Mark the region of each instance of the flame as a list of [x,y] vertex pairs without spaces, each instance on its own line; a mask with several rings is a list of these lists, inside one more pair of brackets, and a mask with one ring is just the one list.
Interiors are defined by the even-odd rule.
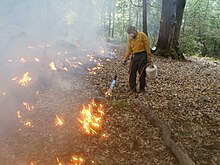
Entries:
[[21,63],[25,63],[27,61],[23,58],[21,58],[20,61]]
[[68,71],[67,67],[64,67],[63,69],[64,71]]
[[23,77],[19,82],[20,85],[25,86],[27,85],[30,80],[31,82],[31,77],[28,76],[29,72],[26,72],[23,76]]
[[103,48],[101,51],[101,54],[104,54],[105,52],[105,50]]
[[101,129],[102,125],[102,120],[104,115],[103,106],[101,104],[97,105],[93,99],[89,105],[88,103],[88,106],[83,105],[83,110],[81,112],[82,119],[78,119],[80,123],[84,124],[83,125],[84,131],[88,134],[97,134],[97,130]]
[[63,124],[63,119],[62,119],[58,116],[55,114],[56,118],[55,121],[55,125],[58,126],[62,126]]
[[17,111],[17,117],[21,123],[24,123],[22,124],[29,127],[33,127],[32,122],[30,121],[24,121],[20,118],[22,118],[20,111]]
[[41,61],[37,58],[35,58],[35,61],[37,62]]
[[105,97],[112,96],[113,94],[112,90],[110,89],[108,89],[105,93]]
[[72,156],[71,163],[72,161],[75,165],[79,165],[83,163],[84,162],[83,158],[75,156]]
[[103,133],[102,136],[103,138],[107,138],[109,136],[105,133]]
[[29,121],[27,121],[22,123],[26,126],[33,127],[31,122]]
[[35,106],[30,106],[28,102],[23,102],[23,104],[27,110],[32,111],[33,111],[34,107]]
[[18,77],[14,77],[12,80],[14,81],[17,80]]
[[52,62],[48,65],[50,66],[52,70],[56,71],[57,70],[54,62]]
[[60,159],[56,158],[58,165],[62,165],[62,163],[58,160]]
[[17,117],[20,118],[21,118],[20,111],[17,111]]

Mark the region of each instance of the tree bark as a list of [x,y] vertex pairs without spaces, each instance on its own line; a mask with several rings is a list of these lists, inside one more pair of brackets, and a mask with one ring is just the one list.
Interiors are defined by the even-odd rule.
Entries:
[[108,31],[108,37],[111,37],[111,25],[112,27],[111,23],[112,25],[111,15],[111,11],[109,11],[109,18],[108,16],[109,20]]
[[112,25],[112,38],[114,38],[115,28],[114,30],[115,26],[115,11],[113,11]]
[[162,9],[160,27],[159,35],[156,54],[158,54],[165,57],[171,57],[174,59],[184,59],[184,57],[179,48],[179,42],[180,30],[182,22],[183,14],[185,6],[186,0],[163,0],[162,3]]
[[143,32],[147,35],[148,35],[147,30],[147,0],[143,0]]

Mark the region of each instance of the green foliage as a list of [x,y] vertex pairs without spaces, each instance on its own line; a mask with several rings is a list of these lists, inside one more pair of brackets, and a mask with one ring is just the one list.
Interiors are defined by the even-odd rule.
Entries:
[[220,6],[220,2],[217,0],[191,0],[187,2],[184,16],[180,43],[181,43],[181,47],[184,53],[191,54],[198,53],[202,55],[211,55],[220,56],[220,9],[219,11]]
[[124,109],[125,107],[125,109],[129,108],[129,105],[125,99],[125,101],[121,100],[119,101],[114,101],[111,106],[115,109]]

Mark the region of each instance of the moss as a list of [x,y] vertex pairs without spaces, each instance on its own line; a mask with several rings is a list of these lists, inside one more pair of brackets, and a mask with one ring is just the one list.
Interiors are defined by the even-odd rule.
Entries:
[[163,50],[159,49],[153,54],[157,56],[162,56],[163,57],[172,59],[177,60],[183,60],[184,58],[184,57],[181,53],[177,52],[173,49],[169,50]]
[[129,108],[129,103],[128,105],[127,101],[121,100],[120,101],[116,101],[112,102],[111,106],[115,109],[125,109]]

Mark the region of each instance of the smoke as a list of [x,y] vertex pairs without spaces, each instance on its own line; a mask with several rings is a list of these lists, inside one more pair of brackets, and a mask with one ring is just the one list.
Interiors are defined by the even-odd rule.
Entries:
[[[9,129],[6,125],[10,126],[12,122],[17,122],[16,112],[21,110],[21,105],[24,100],[28,100],[34,103],[36,92],[42,88],[50,86],[54,81],[64,92],[70,90],[72,85],[70,81],[61,76],[54,76],[54,73],[49,66],[49,62],[54,62],[60,74],[67,73],[67,69],[70,74],[75,74],[75,67],[83,70],[89,62],[88,57],[95,54],[101,57],[106,57],[110,54],[106,46],[105,38],[98,36],[100,33],[100,10],[99,1],[85,0],[24,0],[20,1],[6,0],[0,0],[0,45],[1,43],[0,53],[0,135]],[[22,77],[28,71],[31,78],[30,84],[24,87],[19,84],[19,81]],[[96,64],[94,62],[89,64]]]

